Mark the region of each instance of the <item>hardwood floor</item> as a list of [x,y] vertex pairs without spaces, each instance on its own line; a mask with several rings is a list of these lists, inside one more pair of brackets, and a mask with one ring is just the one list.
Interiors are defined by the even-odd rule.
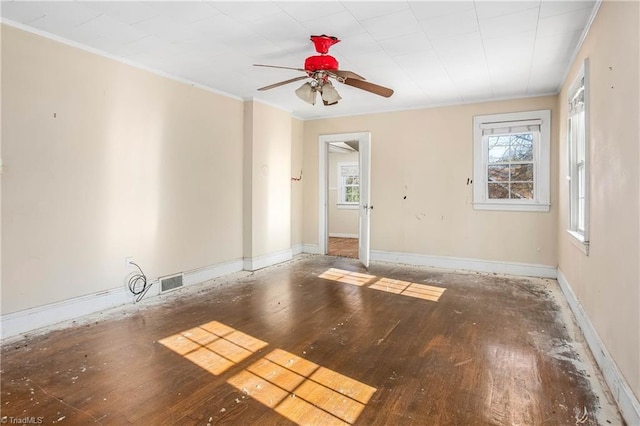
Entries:
[[250,274],[236,274],[135,305],[78,320],[70,327],[7,342],[2,344],[1,415],[8,418],[43,417],[43,423],[125,425],[289,424],[428,425],[619,425],[623,423],[602,390],[596,370],[554,281],[436,270],[379,263],[364,271],[353,259],[305,255],[289,263]]
[[347,257],[357,259],[358,257],[358,238],[329,237],[328,252],[329,255],[336,256]]

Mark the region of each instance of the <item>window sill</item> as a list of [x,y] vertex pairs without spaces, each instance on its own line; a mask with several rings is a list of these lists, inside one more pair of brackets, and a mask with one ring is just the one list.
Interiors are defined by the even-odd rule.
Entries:
[[570,242],[576,247],[584,254],[589,257],[589,243],[587,240],[585,243],[583,235],[571,230],[566,230],[570,237],[569,238]]
[[475,210],[487,210],[510,211],[538,212],[549,212],[550,208],[550,204],[534,203],[505,203],[485,202],[480,203],[474,203],[473,206]]
[[359,203],[353,204],[341,203],[337,203],[336,205],[337,209],[356,210],[359,208]]

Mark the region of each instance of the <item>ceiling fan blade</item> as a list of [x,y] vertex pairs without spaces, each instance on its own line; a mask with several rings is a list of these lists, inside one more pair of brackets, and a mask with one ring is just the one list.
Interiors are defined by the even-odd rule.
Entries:
[[301,80],[306,79],[309,77],[305,75],[305,76],[296,77],[288,80],[273,84],[257,89],[259,91],[263,91],[267,90],[284,85],[297,81]]
[[391,96],[394,92],[393,90],[376,84],[361,80],[357,79],[349,78],[344,79],[344,84],[345,84],[379,95],[387,98]]
[[344,70],[340,70],[334,69],[336,70],[326,70],[329,72],[336,75],[336,76],[344,78],[349,78],[362,80],[366,80],[367,79],[353,72]]
[[282,66],[267,65],[261,64],[253,64],[254,66],[263,67],[275,68],[284,69],[294,70],[303,72],[307,72],[306,70],[299,68],[288,67]]

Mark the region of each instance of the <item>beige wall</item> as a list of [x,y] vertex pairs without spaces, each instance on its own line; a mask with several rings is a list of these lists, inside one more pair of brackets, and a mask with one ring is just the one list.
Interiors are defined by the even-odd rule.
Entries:
[[244,102],[243,109],[243,171],[243,208],[242,212],[243,222],[243,257],[251,257],[253,248],[253,234],[252,230],[253,224],[253,194],[252,190],[253,186],[253,117],[253,113],[254,107],[253,102]]
[[359,212],[358,208],[353,209],[337,208],[338,194],[338,163],[345,162],[353,162],[358,163],[359,159],[359,155],[356,151],[352,153],[329,153],[328,158],[328,220],[328,224],[329,234],[353,235],[357,236],[359,232]]
[[[302,244],[303,240],[302,230],[303,228],[303,181],[291,180],[291,246]],[[291,141],[292,145],[291,154],[291,169],[292,177],[299,178],[301,173],[304,180],[303,159],[303,132],[304,122],[298,119],[292,118],[292,134]]]
[[[3,260],[2,251],[2,231],[3,227],[2,214],[2,193],[3,181],[2,177],[3,173],[2,152],[3,154],[2,145],[2,109],[3,111],[2,105],[5,101],[0,101],[0,301],[1,300],[3,299],[2,291],[2,258]],[[0,23],[0,100],[3,99],[2,96],[2,81],[3,76],[1,58],[3,34],[2,28]],[[0,302],[0,314],[2,314],[2,307]]]
[[242,258],[242,102],[183,84],[4,25],[2,31],[2,158],[5,165],[2,178],[2,314],[124,286],[126,256],[133,256],[150,278]]
[[[245,118],[244,153],[245,177],[251,180],[245,183],[245,201],[250,197],[250,204],[245,207],[245,234],[250,232],[250,245],[244,247],[244,257],[255,258],[291,248],[291,166],[293,123],[289,112],[254,101],[247,101],[245,107]],[[247,222],[247,214],[251,215]],[[246,186],[250,181],[250,187]]]
[[[371,202],[375,207],[371,215],[371,249],[375,250],[536,264],[555,266],[557,262],[556,248],[557,216],[557,139],[555,107],[556,96],[486,103],[309,121],[305,122],[305,145],[304,150],[306,175],[304,201],[305,211],[304,238],[306,243],[318,244],[318,136],[324,134],[370,131],[372,135]],[[473,147],[472,120],[474,115],[534,110],[552,109],[551,208],[549,213],[477,211],[472,208],[472,186],[466,183],[473,173]]]
[[[569,73],[559,98],[560,114],[560,172],[559,179],[560,200],[558,237],[559,251],[559,269],[566,278],[608,350],[637,397],[640,397],[640,252],[639,248],[640,234],[640,177],[638,166],[640,158],[639,59],[639,24],[640,7],[638,2],[616,2],[604,1],[583,45]],[[567,89],[575,78],[583,61],[588,56],[590,63],[589,131],[590,173],[590,249],[588,257],[575,247],[566,231],[568,225],[568,198],[566,142],[567,125]]]

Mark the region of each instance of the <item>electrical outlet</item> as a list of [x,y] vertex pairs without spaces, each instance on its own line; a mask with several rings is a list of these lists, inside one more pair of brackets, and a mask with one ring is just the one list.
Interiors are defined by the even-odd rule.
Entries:
[[124,265],[128,268],[133,261],[133,257],[129,256],[130,257],[126,257],[125,260],[126,264]]

